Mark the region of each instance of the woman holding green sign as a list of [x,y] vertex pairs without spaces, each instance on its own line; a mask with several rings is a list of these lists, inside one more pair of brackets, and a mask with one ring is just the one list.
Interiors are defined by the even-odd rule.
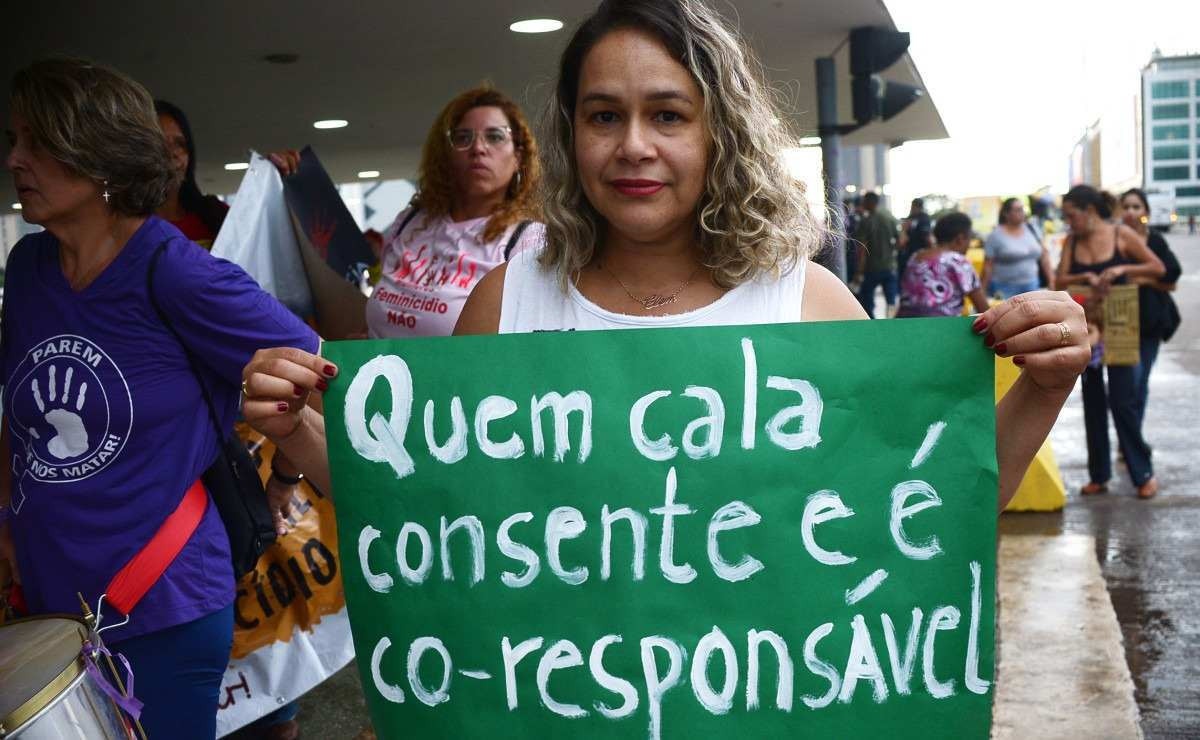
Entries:
[[[787,174],[781,153],[795,142],[785,131],[756,62],[724,20],[700,1],[606,0],[578,29],[562,55],[551,123],[553,137],[546,147],[545,249],[520,254],[485,277],[471,294],[455,334],[715,325],[866,319],[858,301],[834,275],[808,259],[823,244],[823,231],[804,204],[801,187]],[[981,315],[972,326],[988,348],[1015,361],[1025,372],[996,410],[1001,508],[1008,502],[1090,356],[1082,310],[1064,294],[1041,291],[1015,297]],[[329,483],[322,418],[293,394],[293,383],[309,391],[338,371],[324,359],[289,349],[263,351],[246,368],[246,416],[321,485]]]

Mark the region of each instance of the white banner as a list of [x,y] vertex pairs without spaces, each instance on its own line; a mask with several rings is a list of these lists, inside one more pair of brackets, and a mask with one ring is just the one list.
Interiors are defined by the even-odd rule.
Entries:
[[223,678],[218,707],[217,737],[223,737],[298,698],[349,663],[354,656],[348,617],[345,609],[325,619],[310,635],[295,627],[292,641],[274,643],[230,663]]
[[252,151],[250,164],[211,251],[213,255],[230,261],[242,267],[265,290],[299,316],[306,317],[313,313],[313,300],[289,210],[286,204],[280,176],[273,163]]

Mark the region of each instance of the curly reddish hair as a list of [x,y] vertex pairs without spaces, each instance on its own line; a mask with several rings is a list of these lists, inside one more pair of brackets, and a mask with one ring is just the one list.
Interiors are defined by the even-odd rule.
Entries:
[[483,239],[490,240],[497,238],[511,225],[526,219],[539,219],[540,211],[535,200],[541,177],[537,144],[528,122],[519,106],[503,93],[486,84],[460,93],[446,105],[432,125],[422,150],[417,193],[412,203],[436,218],[450,213],[454,199],[454,180],[451,164],[451,150],[446,132],[458,125],[470,110],[481,107],[497,107],[504,113],[509,123],[518,160],[517,176],[511,180],[502,205],[493,212],[483,232]]

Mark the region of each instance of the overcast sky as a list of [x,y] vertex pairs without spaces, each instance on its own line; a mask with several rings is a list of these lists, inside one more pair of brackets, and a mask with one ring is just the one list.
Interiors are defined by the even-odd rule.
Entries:
[[924,193],[941,192],[953,195],[1020,194],[1048,184],[1060,192],[1066,183],[1071,147],[1106,108],[1129,104],[1139,87],[1140,71],[1157,45],[1165,53],[1200,53],[1200,0],[1140,0],[1131,3],[1108,0],[1010,0],[998,3],[979,0],[884,0],[899,29],[912,33],[910,52],[950,134],[950,141],[909,143],[893,151],[892,172],[894,203]]

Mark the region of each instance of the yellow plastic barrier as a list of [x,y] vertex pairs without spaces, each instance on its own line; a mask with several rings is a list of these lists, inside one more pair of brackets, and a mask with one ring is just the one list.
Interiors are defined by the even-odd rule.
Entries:
[[972,247],[967,250],[965,256],[982,280],[983,269],[985,260],[985,251],[980,247]]
[[[1052,511],[1061,510],[1065,504],[1065,488],[1049,438],[1039,450],[1026,473],[1014,497],[1004,511]],[[995,363],[995,390],[997,402],[1002,398],[1019,376],[1020,370],[1012,362],[1010,358],[997,357]]]

